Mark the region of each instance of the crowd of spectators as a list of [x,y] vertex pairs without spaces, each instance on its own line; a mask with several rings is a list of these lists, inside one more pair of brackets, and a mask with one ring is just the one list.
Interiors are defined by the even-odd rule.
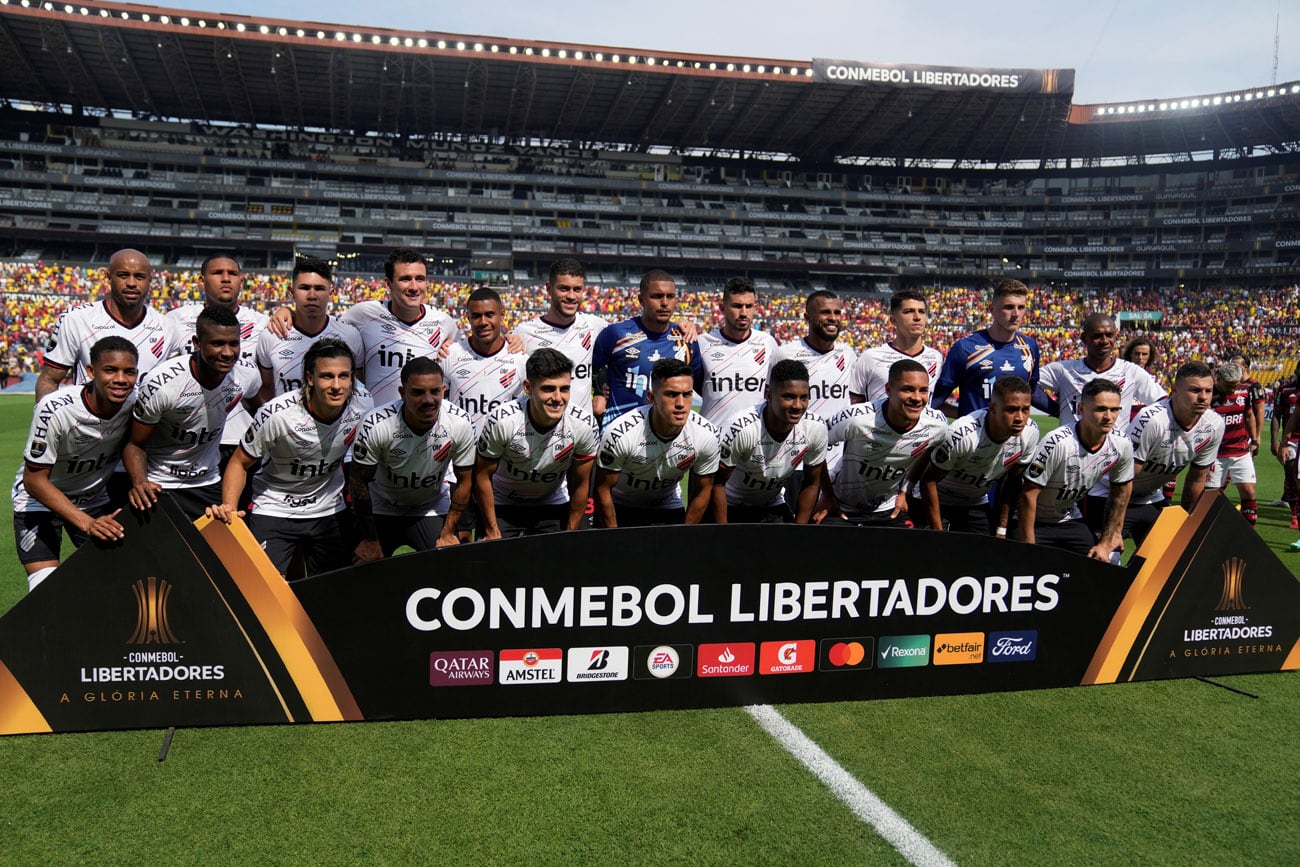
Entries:
[[[1267,383],[1281,373],[1286,362],[1300,356],[1292,329],[1300,320],[1300,286],[1269,290],[1235,289],[1215,292],[1034,288],[1027,331],[1040,340],[1043,362],[1081,355],[1077,332],[1084,317],[1091,312],[1158,311],[1163,316],[1158,328],[1137,329],[1123,322],[1120,344],[1144,333],[1156,343],[1166,376],[1179,364],[1192,358],[1216,362],[1233,348],[1248,352],[1255,362],[1251,372]],[[28,262],[0,262],[0,312],[4,324],[0,358],[14,373],[39,370],[47,337],[59,314],[69,306],[99,297],[105,286],[102,268]],[[971,288],[945,286],[928,291],[930,324],[927,342],[943,350],[961,336],[988,324],[988,293]],[[846,324],[842,338],[860,350],[890,338],[886,297],[844,296]],[[782,343],[804,335],[803,296],[792,293],[761,293],[758,324]],[[196,272],[160,270],[153,277],[154,306],[163,311],[200,299],[201,291]],[[244,288],[244,302],[264,311],[287,300],[288,275],[281,273],[247,273]],[[636,287],[592,287],[586,309],[613,321],[625,318],[637,310]],[[543,284],[515,286],[506,292],[509,325],[544,312],[547,305]],[[336,309],[386,296],[385,283],[378,277],[341,276],[337,281]],[[711,329],[718,321],[717,292],[682,291],[679,314]],[[472,284],[436,282],[432,288],[432,302],[455,313],[461,311]]]

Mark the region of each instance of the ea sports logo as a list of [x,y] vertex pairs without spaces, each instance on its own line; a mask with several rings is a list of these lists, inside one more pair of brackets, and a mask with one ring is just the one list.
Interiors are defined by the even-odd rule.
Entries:
[[679,653],[671,646],[658,646],[651,651],[647,660],[647,667],[650,674],[660,679],[671,677],[678,669],[680,662]]

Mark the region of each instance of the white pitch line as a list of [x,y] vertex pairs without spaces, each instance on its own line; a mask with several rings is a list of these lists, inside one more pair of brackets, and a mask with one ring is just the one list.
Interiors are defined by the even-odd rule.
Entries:
[[746,712],[785,749],[810,771],[861,820],[869,825],[912,864],[921,867],[955,867],[955,863],[908,822],[838,763],[817,744],[773,707],[768,705],[746,706]]

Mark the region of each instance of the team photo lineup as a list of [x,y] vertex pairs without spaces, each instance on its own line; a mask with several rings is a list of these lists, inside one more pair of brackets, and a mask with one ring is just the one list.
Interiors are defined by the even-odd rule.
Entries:
[[[544,288],[545,312],[507,328],[509,296],[485,287],[470,290],[461,310],[442,310],[432,305],[428,263],[419,251],[399,247],[384,262],[386,297],[362,301],[337,314],[334,266],[317,258],[296,259],[286,300],[267,315],[240,301],[245,277],[237,253],[211,254],[198,269],[203,299],[162,312],[151,305],[152,266],[143,252],[119,249],[104,270],[105,296],[59,314],[41,359],[32,425],[13,490],[15,540],[31,588],[52,574],[70,545],[122,539],[122,509],[150,510],[164,492],[191,518],[244,519],[276,568],[290,578],[414,551],[515,536],[596,528],[702,523],[814,523],[969,532],[1047,545],[1119,564],[1126,536],[1140,545],[1181,479],[1180,504],[1189,509],[1204,492],[1235,486],[1248,523],[1258,515],[1254,465],[1264,428],[1266,396],[1239,351],[1215,365],[1191,358],[1175,368],[1166,391],[1152,340],[1139,336],[1121,347],[1115,318],[1089,313],[1075,332],[1085,354],[1044,363],[1030,328],[1034,294],[1022,281],[1004,280],[987,293],[987,326],[943,348],[927,343],[928,298],[920,289],[899,289],[888,299],[890,340],[858,352],[845,340],[845,303],[830,290],[813,291],[803,299],[805,332],[781,343],[759,328],[758,294],[751,280],[732,277],[715,299],[717,328],[705,330],[680,313],[675,278],[663,269],[644,273],[631,317],[615,322],[582,309],[589,296],[583,264],[571,258],[554,261]],[[1273,403],[1271,452],[1287,466],[1288,498],[1294,484],[1296,388],[1287,385]],[[1056,418],[1057,428],[1043,433],[1030,410]]]

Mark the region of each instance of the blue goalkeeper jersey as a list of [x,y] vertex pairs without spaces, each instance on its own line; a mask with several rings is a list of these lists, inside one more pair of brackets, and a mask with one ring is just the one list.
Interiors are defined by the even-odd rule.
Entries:
[[931,405],[939,409],[955,389],[959,390],[958,403],[959,415],[964,416],[989,405],[994,382],[1001,377],[1015,375],[1027,380],[1032,388],[1037,385],[1040,362],[1039,346],[1033,337],[1017,333],[1011,341],[999,342],[992,339],[986,328],[959,339],[948,352],[938,378],[933,384]]
[[680,329],[673,323],[666,332],[657,333],[646,330],[639,316],[609,326],[602,330],[595,343],[592,363],[593,371],[606,371],[609,394],[603,425],[607,426],[621,415],[632,409],[649,403],[650,375],[655,362],[664,358],[676,358],[690,364],[697,384],[702,374],[702,364],[696,344],[686,342]]

